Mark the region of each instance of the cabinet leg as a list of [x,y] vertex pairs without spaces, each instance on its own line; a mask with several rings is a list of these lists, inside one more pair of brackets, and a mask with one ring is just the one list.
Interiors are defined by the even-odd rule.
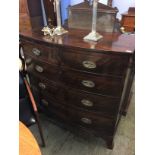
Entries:
[[106,145],[107,143],[107,148],[112,150],[114,146],[114,144],[113,139],[109,139],[111,140],[107,140]]

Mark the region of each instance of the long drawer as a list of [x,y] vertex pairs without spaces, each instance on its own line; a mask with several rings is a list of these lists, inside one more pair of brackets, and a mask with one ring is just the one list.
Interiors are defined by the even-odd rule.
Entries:
[[27,54],[39,60],[47,62],[55,65],[59,65],[60,63],[59,54],[57,53],[59,53],[57,48],[55,47],[51,47],[43,46],[39,44],[35,43],[32,43],[24,41],[23,43],[22,41],[22,46],[25,54]]
[[65,87],[59,85],[55,83],[52,83],[46,80],[39,77],[30,76],[31,81],[31,85],[38,88],[38,89],[43,95],[47,95],[51,98],[57,102],[74,107],[87,110],[89,111],[93,111],[104,114],[105,115],[109,117],[115,117],[115,115],[116,115],[119,102],[120,99],[118,98],[109,97],[105,96],[94,95],[90,93],[88,93]]
[[26,55],[27,69],[29,73],[35,74],[38,76],[42,76],[52,81],[53,81],[81,90],[86,91],[109,96],[120,97],[122,92],[123,84],[122,78],[118,77],[106,76],[99,76],[83,73],[77,71],[63,70],[57,67],[50,65],[47,64],[40,61],[38,61]]
[[126,56],[110,54],[97,53],[90,51],[80,51],[67,48],[68,49],[65,48],[61,49],[60,55],[62,63],[62,65],[69,68],[76,69],[83,71],[84,71],[101,74],[109,74],[113,75],[120,76],[124,75],[128,61],[128,57]]
[[54,114],[59,118],[65,121],[65,122],[72,123],[77,125],[82,126],[86,128],[88,128],[100,131],[104,130],[108,132],[112,132],[113,129],[115,125],[114,120],[114,119],[109,118],[97,113],[83,110],[78,110],[75,108],[69,107],[71,106],[64,105],[57,103],[51,98],[46,95],[41,95],[41,103],[45,110],[46,112],[46,110]]
[[62,71],[60,82],[61,80],[64,84],[77,89],[89,92],[93,92],[94,93],[99,94],[116,97],[120,97],[121,95],[122,89],[123,87],[122,78],[117,77],[105,76],[97,76],[84,73],[80,73],[75,71],[64,70],[66,71]]

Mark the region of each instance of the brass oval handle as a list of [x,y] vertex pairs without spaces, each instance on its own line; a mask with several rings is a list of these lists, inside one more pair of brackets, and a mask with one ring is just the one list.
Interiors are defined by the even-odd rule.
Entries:
[[96,68],[96,64],[94,62],[90,61],[83,61],[82,63],[85,68],[92,69]]
[[47,86],[43,83],[41,82],[38,84],[40,88],[45,89],[46,87]]
[[34,55],[39,56],[40,56],[41,52],[39,49],[35,48],[33,48],[32,51]]
[[82,99],[81,102],[84,106],[91,107],[94,105],[92,101],[86,99]]
[[44,99],[41,100],[41,101],[44,106],[48,106],[50,104]]
[[38,72],[42,73],[44,69],[42,69],[44,68],[38,65],[36,65],[35,68]]
[[95,87],[95,83],[93,81],[87,80],[83,80],[82,83],[84,86],[91,88]]
[[28,58],[25,60],[26,64],[30,64],[32,61],[32,59],[30,58]]
[[86,124],[92,124],[92,120],[88,118],[81,118],[81,121]]

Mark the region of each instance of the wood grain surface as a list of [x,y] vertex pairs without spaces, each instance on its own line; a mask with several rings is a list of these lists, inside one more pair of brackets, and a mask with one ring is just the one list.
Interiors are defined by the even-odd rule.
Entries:
[[21,122],[19,122],[19,154],[22,155],[41,155],[41,152],[36,140],[29,129]]

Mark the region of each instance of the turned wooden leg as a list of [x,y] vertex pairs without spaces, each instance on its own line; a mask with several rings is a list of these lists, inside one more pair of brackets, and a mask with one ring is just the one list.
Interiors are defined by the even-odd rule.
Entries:
[[106,141],[107,147],[107,148],[112,150],[114,146],[114,144],[113,139],[110,139]]

